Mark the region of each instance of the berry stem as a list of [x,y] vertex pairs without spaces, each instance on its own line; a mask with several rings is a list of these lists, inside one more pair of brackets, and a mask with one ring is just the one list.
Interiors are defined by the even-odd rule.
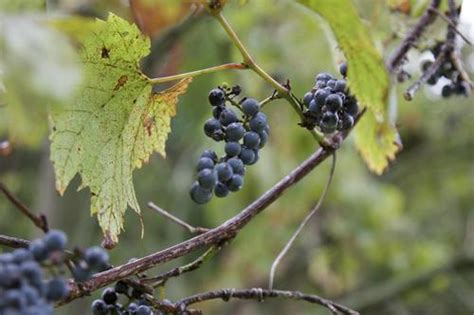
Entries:
[[[280,97],[285,98],[290,104],[299,116],[302,121],[304,117],[299,105],[299,104],[291,94],[289,88],[286,87],[279,83],[258,65],[254,60],[230,24],[220,11],[216,13],[211,10],[208,10],[219,22],[227,34],[229,38],[237,48],[241,54],[243,59],[243,64],[244,64],[258,75],[264,80],[274,87]],[[313,130],[309,130],[315,140],[322,146],[327,146],[328,144],[324,137]]]
[[234,69],[235,70],[245,70],[249,68],[245,63],[229,63],[207,68],[189,72],[174,75],[155,78],[148,78],[148,81],[152,84],[156,84],[169,82],[191,77],[194,77],[202,75],[221,71]]

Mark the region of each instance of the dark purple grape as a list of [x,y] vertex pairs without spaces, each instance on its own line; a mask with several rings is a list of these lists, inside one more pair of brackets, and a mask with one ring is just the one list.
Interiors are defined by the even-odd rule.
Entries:
[[259,134],[253,131],[249,131],[245,133],[243,141],[244,146],[251,149],[257,149],[259,146],[261,140]]
[[218,158],[216,153],[214,152],[216,151],[210,150],[205,150],[201,155],[201,157],[205,157],[209,158],[215,162],[216,162]]
[[341,65],[340,63],[339,70],[340,74],[344,77],[348,76],[347,75],[347,69],[348,71],[347,65],[346,63],[342,63]]
[[230,124],[237,121],[238,119],[237,115],[233,110],[229,108],[225,108],[221,113],[219,119],[220,123],[224,126],[228,126]]
[[239,157],[245,165],[250,165],[255,159],[255,154],[253,150],[245,147],[243,147],[240,154]]
[[316,76],[315,81],[326,81],[330,80],[334,78],[331,74],[327,73],[323,73],[325,72],[321,73],[320,73]]
[[96,246],[87,249],[85,253],[85,260],[91,269],[98,271],[102,271],[106,269],[108,265],[109,257],[108,253],[103,248]]
[[314,94],[310,92],[308,92],[304,95],[303,100],[303,104],[307,107],[308,107],[311,101],[314,97]]
[[45,235],[44,240],[44,242],[46,250],[50,252],[55,251],[63,251],[67,242],[67,237],[65,233],[61,231],[57,230],[51,230]]
[[198,204],[203,204],[210,201],[212,197],[212,191],[202,188],[197,181],[195,182],[194,182],[189,193],[193,201]]
[[322,117],[320,123],[321,130],[325,133],[331,133],[335,131],[337,126],[338,121],[338,117],[336,113],[329,112],[325,112]]
[[214,167],[214,162],[211,158],[207,157],[201,157],[199,160],[196,168],[198,172],[204,169],[213,169]]
[[239,158],[235,157],[230,159],[227,162],[227,164],[231,166],[232,169],[234,174],[244,175],[245,171],[245,167],[243,163]]
[[354,119],[352,116],[345,112],[340,116],[337,127],[338,130],[347,130],[353,127],[354,123]]
[[206,121],[203,128],[205,133],[208,137],[212,137],[216,131],[220,131],[222,127],[222,126],[219,120],[212,118]]
[[210,190],[213,189],[217,182],[217,175],[215,171],[210,169],[203,169],[198,173],[197,178],[199,185],[204,189]]
[[331,94],[328,90],[324,89],[320,90],[317,90],[314,95],[314,98],[316,102],[319,106],[323,106],[325,103],[327,97]]
[[312,116],[317,117],[319,117],[322,113],[322,107],[315,101],[317,100],[312,100],[310,103],[309,107],[308,109]]
[[326,98],[325,105],[328,111],[335,112],[339,110],[342,106],[343,104],[342,100],[340,96],[336,94],[331,94]]
[[233,173],[232,167],[227,163],[226,162],[222,162],[218,164],[217,164],[215,169],[217,173],[218,180],[222,182],[224,182],[228,180],[232,177]]
[[241,146],[239,142],[227,142],[225,145],[225,152],[228,157],[232,157],[237,156],[239,155],[241,150]]
[[102,293],[101,299],[107,304],[112,305],[116,303],[118,299],[118,295],[117,294],[113,288],[106,288]]
[[260,112],[252,118],[249,123],[250,129],[257,132],[264,130],[267,124],[267,118],[265,114],[261,112]]
[[239,141],[243,136],[245,132],[245,129],[242,123],[236,122],[237,123],[232,123],[227,126],[226,132],[227,140],[230,141]]
[[99,299],[96,300],[92,302],[91,308],[94,315],[106,315],[108,312],[107,306],[105,302],[103,300]]
[[33,255],[35,259],[36,260],[40,262],[43,261],[49,257],[48,252],[46,249],[45,244],[43,240],[38,239],[31,242],[29,249]]
[[223,182],[218,182],[215,188],[214,189],[214,193],[216,196],[217,197],[221,198],[225,197],[229,194],[229,190],[226,184],[222,183]]
[[210,103],[212,106],[216,106],[224,104],[225,100],[225,93],[221,89],[217,88],[210,90],[209,96],[208,98]]
[[346,90],[347,84],[346,86],[346,81],[344,80],[338,80],[336,81],[335,90],[337,92],[343,92]]
[[257,100],[256,100],[252,98],[248,98],[244,100],[241,105],[242,106],[242,110],[244,113],[245,114],[251,117],[255,116],[260,110],[260,106]]
[[58,278],[54,278],[47,283],[45,296],[47,300],[52,301],[58,301],[64,298],[68,295],[69,291],[68,285],[67,284],[64,279]]
[[242,176],[240,175],[234,175],[229,181],[227,184],[228,189],[233,192],[240,190],[242,188],[244,181]]

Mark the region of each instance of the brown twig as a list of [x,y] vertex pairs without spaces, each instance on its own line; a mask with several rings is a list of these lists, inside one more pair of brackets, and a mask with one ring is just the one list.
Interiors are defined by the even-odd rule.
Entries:
[[117,281],[126,278],[182,256],[199,249],[212,245],[218,244],[225,240],[231,239],[251,220],[276,200],[289,188],[298,182],[333,153],[333,149],[327,148],[319,148],[318,150],[270,189],[235,216],[221,225],[195,237],[165,249],[139,259],[124,264],[98,274],[83,284],[84,290],[80,290],[75,284],[71,285],[70,295],[60,303],[64,304],[83,296],[88,292],[91,292]]
[[415,94],[421,86],[425,84],[430,77],[436,73],[436,72],[448,59],[458,71],[462,80],[461,84],[465,85],[466,92],[469,96],[472,86],[469,77],[463,67],[459,55],[459,49],[456,44],[456,28],[458,21],[458,14],[454,0],[448,0],[449,10],[449,15],[448,17],[452,23],[448,25],[448,30],[445,42],[441,49],[441,51],[438,55],[435,60],[419,79],[412,84],[406,91],[404,95],[406,100],[412,100]]
[[[81,290],[75,283],[71,283],[69,296],[56,305],[63,305],[119,280],[124,279],[197,250],[231,240],[242,229],[256,216],[270,205],[291,187],[297,183],[307,175],[327,158],[332,155],[349,133],[350,129],[336,134],[328,141],[333,145],[325,147],[321,147],[265,193],[255,200],[238,214],[217,227],[183,242],[141,258],[113,268],[95,275],[89,280],[81,284]],[[356,117],[354,126],[359,122],[360,117],[364,115],[365,109]]]
[[27,217],[39,228],[45,233],[47,233],[49,229],[46,217],[44,214],[35,215],[18,199],[10,192],[4,184],[0,182],[0,190],[13,205],[19,210]]
[[445,62],[446,58],[446,54],[443,48],[443,50],[437,57],[433,63],[423,72],[422,76],[411,85],[409,86],[404,94],[404,98],[408,101],[412,100],[416,92],[428,81],[430,77],[434,75],[443,64]]
[[152,202],[148,202],[148,207],[153,210],[180,226],[186,229],[192,234],[201,234],[206,232],[210,230],[207,228],[199,227],[195,227],[184,221],[176,217],[170,213],[163,209],[158,206]]
[[222,246],[212,246],[207,250],[203,254],[193,261],[187,264],[173,269],[163,273],[155,277],[141,280],[142,283],[145,283],[153,287],[163,286],[170,278],[177,277],[181,275],[195,270],[199,268],[203,263],[214,255],[217,251],[221,250]]
[[334,314],[356,315],[360,313],[347,307],[316,295],[307,294],[297,291],[270,290],[259,288],[253,288],[251,289],[238,290],[232,289],[224,289],[197,294],[180,300],[176,302],[177,305],[182,304],[186,305],[186,306],[214,299],[221,299],[225,301],[232,299],[246,299],[257,300],[261,302],[265,299],[270,298],[274,298],[298,300],[306,301],[307,302],[320,305],[330,310]]
[[459,20],[458,12],[456,6],[455,2],[452,0],[448,0],[449,12],[449,19],[453,22],[448,27],[447,39],[446,40],[447,52],[447,56],[450,60],[453,65],[459,73],[462,82],[460,83],[465,85],[467,95],[469,96],[473,85],[469,77],[462,64],[460,57],[460,50],[456,43],[456,35],[457,27]]
[[30,243],[30,241],[14,237],[4,235],[0,235],[0,245],[1,245],[13,248],[28,248]]
[[472,45],[472,43],[463,33],[459,31],[456,24],[454,24],[452,20],[443,13],[438,10],[439,9],[429,7],[428,10],[432,10],[435,13],[444,21],[450,26],[452,27],[453,31],[457,33],[468,45]]
[[441,0],[431,0],[430,4],[422,16],[410,32],[392,54],[388,59],[387,64],[388,70],[392,73],[398,72],[397,71],[409,50],[414,46],[428,26],[434,22],[437,16],[434,10],[438,9]]

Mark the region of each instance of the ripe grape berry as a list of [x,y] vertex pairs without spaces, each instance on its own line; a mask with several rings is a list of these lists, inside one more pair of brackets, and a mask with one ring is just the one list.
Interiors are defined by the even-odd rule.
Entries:
[[[54,303],[66,297],[69,293],[69,287],[66,279],[61,276],[65,269],[67,237],[64,232],[57,230],[51,230],[43,238],[32,241],[27,249],[17,249],[11,253],[4,253],[0,255],[0,314],[15,314],[48,315],[53,314]],[[96,271],[101,271],[108,266],[108,255],[103,249],[94,247],[85,251],[85,255],[79,253],[68,257],[73,268],[72,273],[75,278],[79,275],[84,282]],[[100,309],[99,304],[94,307]]]
[[338,79],[327,73],[321,73],[317,75],[315,85],[312,90],[306,93],[303,98],[303,104],[305,108],[303,113],[304,117],[304,126],[309,129],[313,129],[316,127],[322,132],[326,134],[331,134],[337,131],[343,131],[352,128],[354,124],[354,117],[359,113],[359,107],[356,99],[350,93],[347,87],[346,78],[348,69],[346,64],[342,63],[339,70],[344,79]]
[[[441,93],[442,97],[447,98],[454,95],[460,95],[469,96],[469,88],[466,86],[459,73],[454,66],[450,58],[445,58],[444,62],[431,77],[428,78],[427,83],[429,85],[433,85],[437,84],[439,79],[443,77],[449,80],[442,88]],[[444,44],[443,42],[439,42],[429,49],[434,59],[436,59],[441,52]],[[423,73],[426,72],[433,63],[433,62],[428,60],[421,63],[421,69]]]
[[[120,281],[115,284],[114,288],[106,288],[102,293],[101,298],[92,302],[91,307],[92,313],[95,315],[107,315],[111,314],[126,315],[157,315],[162,313],[154,309],[152,305],[146,300],[143,292],[136,288],[133,289],[131,295],[129,285],[124,281]],[[126,302],[121,305],[120,301]]]
[[259,158],[259,150],[264,147],[268,140],[269,128],[266,115],[260,111],[260,105],[258,101],[252,98],[244,98],[237,107],[241,111],[241,115],[227,105],[236,103],[232,98],[241,92],[239,86],[231,89],[225,89],[218,87],[209,92],[209,102],[213,108],[212,112],[213,118],[207,120],[204,126],[204,133],[213,140],[225,142],[224,149],[225,155],[219,158],[213,150],[205,150],[197,161],[197,179],[192,185],[190,191],[191,199],[198,204],[208,203],[214,195],[220,198],[227,196],[231,192],[235,192],[241,189],[244,182],[245,166],[255,164]]

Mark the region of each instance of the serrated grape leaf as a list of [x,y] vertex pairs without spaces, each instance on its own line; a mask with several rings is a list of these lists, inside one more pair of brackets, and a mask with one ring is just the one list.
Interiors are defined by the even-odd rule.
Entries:
[[97,215],[99,223],[106,238],[114,243],[118,243],[118,236],[123,228],[123,217],[128,205],[139,214],[140,208],[135,195],[132,176],[133,170],[142,166],[155,150],[165,157],[165,144],[170,128],[170,119],[176,115],[177,96],[184,93],[191,79],[184,79],[172,87],[159,93],[154,93],[148,79],[140,70],[138,62],[149,53],[150,47],[149,39],[142,35],[137,27],[111,13],[106,21],[96,20],[97,28],[90,36],[81,37],[82,50],[80,54],[84,67],[85,80],[80,92],[72,103],[61,110],[52,112],[51,155],[56,174],[56,186],[61,195],[77,172],[82,178],[81,188],[88,186],[91,192],[91,213]]
[[368,111],[361,118],[354,131],[355,135],[355,142],[358,150],[366,162],[369,169],[378,175],[382,174],[388,165],[389,161],[394,159],[396,154],[399,150],[401,145],[398,133],[395,127],[388,122],[381,123],[377,121],[372,112]]
[[348,83],[351,93],[355,95],[361,107],[367,107],[368,111],[363,119],[359,122],[360,126],[356,128],[357,139],[356,144],[358,149],[369,168],[378,174],[384,170],[397,151],[397,146],[393,144],[396,133],[396,129],[389,124],[387,117],[387,103],[390,81],[382,57],[375,48],[372,42],[368,31],[350,0],[296,0],[317,13],[328,23],[334,34],[340,48],[346,57],[348,66]]

